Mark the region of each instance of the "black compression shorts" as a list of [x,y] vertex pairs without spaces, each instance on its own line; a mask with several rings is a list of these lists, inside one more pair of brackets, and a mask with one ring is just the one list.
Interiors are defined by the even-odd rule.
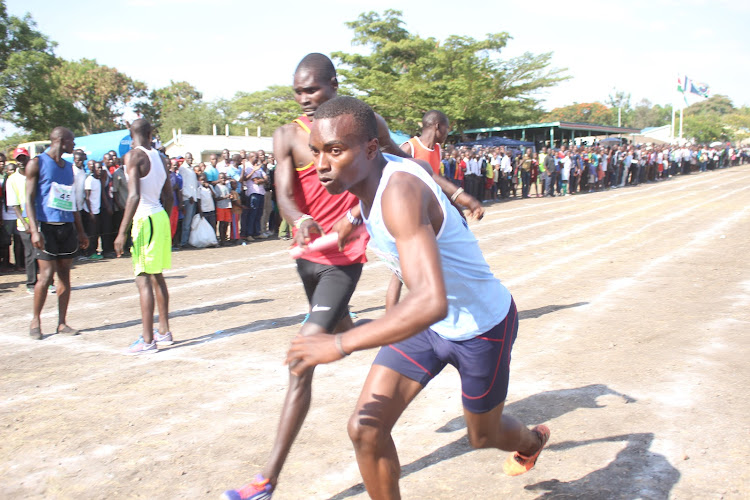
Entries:
[[327,332],[332,333],[338,322],[348,314],[348,303],[355,289],[361,274],[363,264],[354,264],[346,266],[338,266],[315,263],[302,259],[297,259],[297,266],[298,272],[302,280],[310,306],[310,314],[308,321],[324,328]]

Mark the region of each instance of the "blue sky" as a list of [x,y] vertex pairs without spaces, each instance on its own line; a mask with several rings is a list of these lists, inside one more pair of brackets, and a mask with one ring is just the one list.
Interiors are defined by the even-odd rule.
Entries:
[[[576,102],[604,101],[614,88],[632,93],[633,105],[643,98],[662,104],[672,101],[678,73],[709,85],[712,93],[728,95],[736,105],[750,105],[748,57],[750,53],[750,35],[745,26],[750,19],[750,0],[632,0],[621,2],[585,0],[566,2],[539,0],[532,2],[452,2],[434,1],[399,1],[406,29],[422,36],[443,39],[452,34],[484,38],[487,33],[506,31],[513,37],[503,55],[510,57],[529,51],[535,53],[553,51],[552,66],[566,68],[572,79],[539,95],[548,109]],[[203,92],[206,99],[230,98],[238,91],[256,91],[273,84],[289,84],[296,64],[306,53],[363,50],[351,45],[352,33],[344,24],[377,5],[379,13],[389,7],[383,2],[355,0],[308,1],[156,0],[89,1],[7,0],[8,11],[15,15],[31,14],[41,30],[58,43],[57,54],[68,59],[92,58],[147,83],[150,88],[165,86],[171,80],[187,80]]]

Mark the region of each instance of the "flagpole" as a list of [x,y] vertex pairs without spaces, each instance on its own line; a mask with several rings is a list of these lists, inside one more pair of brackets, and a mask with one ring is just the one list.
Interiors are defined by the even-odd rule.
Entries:
[[679,138],[680,142],[682,142],[683,136],[683,108],[681,108],[680,111],[680,117],[679,134]]
[[674,135],[675,129],[675,104],[673,104],[672,109],[671,120],[670,137],[673,141],[674,140],[675,134]]

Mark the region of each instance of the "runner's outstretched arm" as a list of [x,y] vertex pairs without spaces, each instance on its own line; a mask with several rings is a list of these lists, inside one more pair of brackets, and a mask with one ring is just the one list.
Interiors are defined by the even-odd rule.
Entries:
[[[479,201],[475,198],[462,190],[462,191],[454,201],[453,196],[459,188],[449,180],[441,176],[434,173],[431,168],[427,167],[422,163],[423,168],[430,174],[446,195],[460,211],[460,205],[468,208],[473,218],[480,220],[484,217],[484,209]],[[386,122],[379,114],[375,113],[376,120],[378,127],[378,137],[382,151],[394,155],[406,158],[412,158],[411,154],[404,148],[399,147],[392,139]]]

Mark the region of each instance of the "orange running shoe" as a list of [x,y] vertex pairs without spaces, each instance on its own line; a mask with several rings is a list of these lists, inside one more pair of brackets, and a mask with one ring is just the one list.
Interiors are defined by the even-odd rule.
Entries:
[[539,456],[549,439],[550,435],[550,431],[548,427],[544,425],[538,425],[531,430],[540,436],[542,444],[538,451],[534,454],[528,457],[516,452],[508,456],[503,465],[503,469],[504,473],[510,476],[517,476],[527,472],[533,468]]

